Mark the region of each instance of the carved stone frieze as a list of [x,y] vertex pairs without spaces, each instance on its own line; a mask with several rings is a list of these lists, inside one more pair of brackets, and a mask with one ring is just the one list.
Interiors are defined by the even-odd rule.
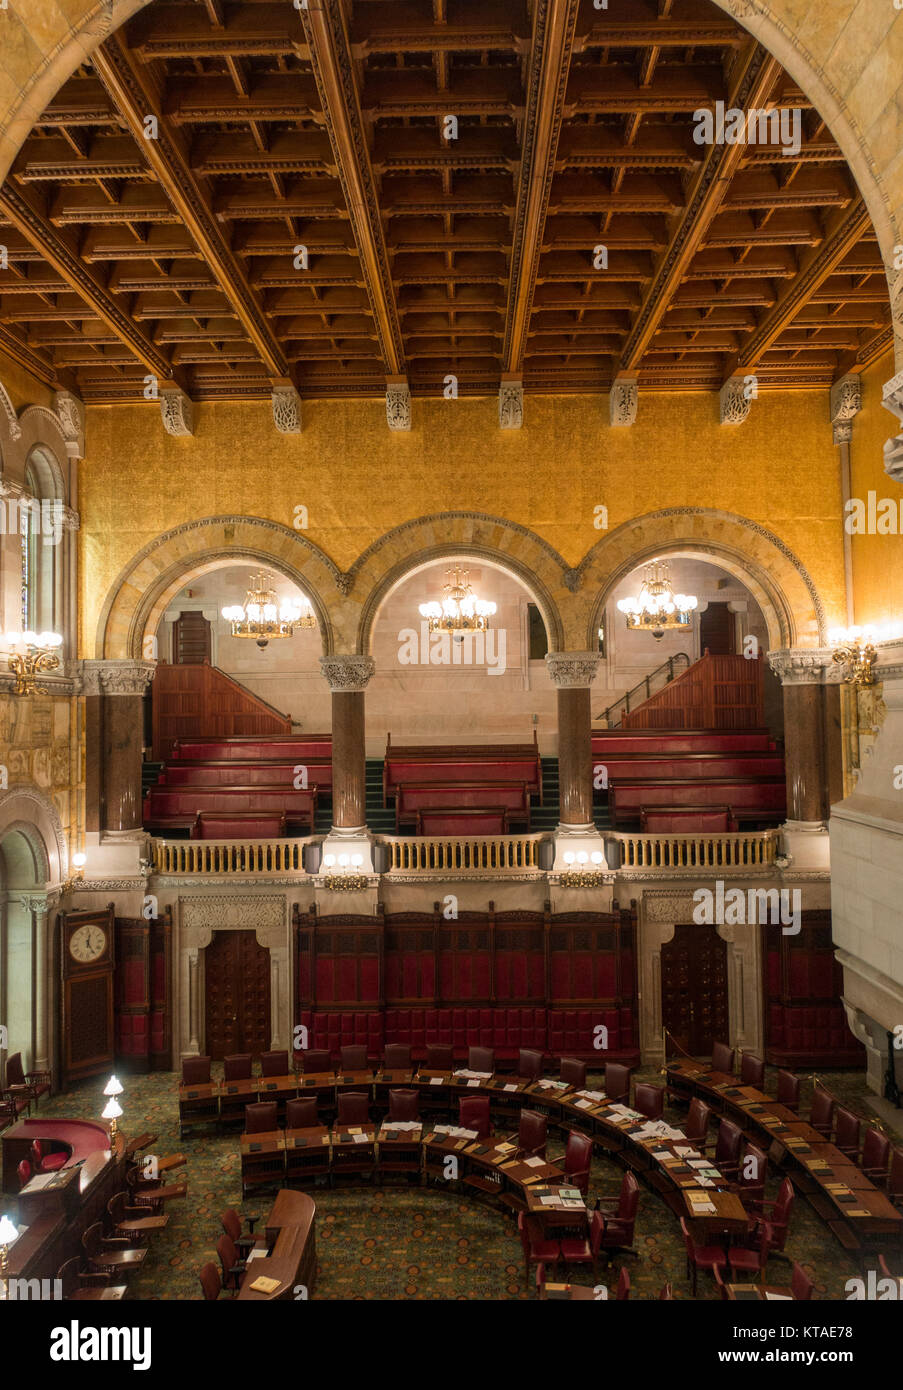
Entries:
[[592,685],[603,658],[599,652],[551,652],[546,654],[545,660],[550,677],[556,688],[587,688]]
[[841,680],[840,670],[833,658],[833,649],[829,648],[811,649],[781,649],[768,652],[769,665],[783,685],[816,684],[835,684]]
[[165,387],[160,391],[161,412],[164,428],[171,436],[191,436],[194,432],[194,404],[182,389]]
[[375,661],[371,656],[360,654],[335,654],[320,658],[320,667],[333,693],[350,693],[364,691],[375,670]]
[[522,427],[524,414],[523,395],[523,387],[521,382],[502,382],[499,391],[499,424],[502,429],[517,429]]
[[389,384],[386,390],[386,415],[389,428],[394,431],[406,431],[411,429],[411,397],[409,387],[405,384]]
[[271,399],[273,418],[276,430],[283,434],[297,434],[301,432],[302,425],[301,408],[301,398],[293,386],[278,386],[273,389]]

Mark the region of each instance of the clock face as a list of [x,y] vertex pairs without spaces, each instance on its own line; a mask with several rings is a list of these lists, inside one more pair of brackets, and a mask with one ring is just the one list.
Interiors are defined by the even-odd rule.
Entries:
[[76,929],[71,936],[69,943],[69,950],[73,959],[80,963],[90,963],[102,956],[106,948],[107,940],[105,931],[98,924],[86,924]]

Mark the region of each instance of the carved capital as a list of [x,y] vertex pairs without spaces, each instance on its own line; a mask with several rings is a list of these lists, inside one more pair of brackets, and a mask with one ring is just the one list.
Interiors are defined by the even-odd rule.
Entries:
[[83,402],[71,392],[63,390],[54,393],[54,409],[62,430],[68,458],[84,459],[85,454],[85,411]]
[[523,426],[523,387],[520,381],[502,382],[499,389],[499,423],[501,429],[517,429]]
[[409,386],[405,383],[388,383],[386,391],[386,412],[388,427],[394,431],[407,431],[411,429],[411,396]]
[[160,391],[161,413],[164,427],[167,433],[174,436],[191,436],[194,432],[194,403],[181,389],[165,387]]
[[852,421],[862,408],[861,379],[857,374],[847,374],[831,388],[830,403],[830,411],[835,444],[850,442],[852,435]]
[[546,654],[545,659],[551,680],[557,688],[587,688],[591,686],[595,678],[599,667],[603,660],[601,653],[585,651],[587,652],[551,652]]
[[320,658],[321,669],[333,693],[350,693],[364,691],[375,670],[375,661],[371,656],[360,654],[336,654]]
[[744,422],[749,414],[751,395],[748,391],[743,376],[733,376],[721,388],[719,399],[721,424],[740,424]]
[[817,648],[815,649],[780,649],[768,652],[768,660],[772,670],[779,679],[782,685],[805,685],[829,683],[837,683],[840,677],[839,669],[833,658],[833,648]]
[[632,426],[636,420],[638,405],[638,388],[636,379],[624,378],[615,380],[612,384],[609,396],[610,423],[613,427],[624,426]]
[[[903,485],[903,431],[885,442],[884,449],[885,472],[894,481]],[[899,421],[903,422],[903,370],[883,386],[882,403]]]
[[271,395],[272,412],[276,431],[285,434],[297,434],[301,432],[302,425],[301,408],[301,399],[296,389],[290,385],[281,385],[273,388]]
[[140,660],[118,659],[84,660],[79,663],[79,672],[81,679],[81,694],[88,696],[106,695],[143,696],[156,668],[156,662]]

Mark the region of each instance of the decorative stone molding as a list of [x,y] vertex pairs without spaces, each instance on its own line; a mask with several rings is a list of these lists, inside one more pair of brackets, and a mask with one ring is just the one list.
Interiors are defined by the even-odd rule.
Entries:
[[19,423],[16,410],[4,386],[0,382],[0,406],[7,419],[10,436],[15,442],[22,437],[22,429]]
[[237,894],[232,895],[198,896],[179,898],[179,913],[184,945],[194,950],[208,945],[214,931],[225,930],[254,930],[260,946],[280,947],[285,945],[286,916],[286,900],[284,894]]
[[610,425],[614,427],[623,426],[632,426],[636,420],[638,405],[638,388],[636,379],[625,378],[613,382],[610,390],[609,397]]
[[524,410],[523,405],[523,387],[520,381],[502,382],[499,389],[499,424],[501,429],[517,429],[522,427]]
[[840,667],[833,661],[833,648],[817,648],[813,649],[783,649],[767,652],[768,660],[773,672],[784,685],[837,684],[841,678]]
[[177,437],[194,435],[194,403],[181,388],[163,388],[160,393],[161,412],[164,428],[168,434]]
[[85,411],[83,402],[71,392],[63,390],[54,393],[54,407],[64,438],[67,456],[76,459],[83,459],[85,455]]
[[301,399],[296,389],[291,385],[275,386],[271,394],[271,401],[274,424],[277,431],[283,434],[299,434],[302,428]]
[[675,892],[665,889],[661,890],[645,890],[642,901],[645,921],[673,925],[680,922],[692,922],[695,904],[692,891]]
[[335,654],[320,658],[321,669],[333,693],[351,693],[364,691],[375,670],[375,661],[371,656],[360,654]]
[[722,387],[719,395],[720,419],[720,424],[740,424],[744,422],[749,414],[751,397],[747,393],[744,376],[733,376]]
[[[883,449],[885,471],[893,481],[903,484],[903,431],[893,438],[886,441]],[[883,386],[882,405],[895,416],[899,421],[903,422],[903,370]]]
[[405,383],[388,383],[386,391],[386,415],[389,429],[395,431],[409,431],[411,427],[411,396],[409,386]]
[[591,687],[603,658],[600,652],[551,652],[546,654],[545,660],[550,677],[556,688],[586,688]]
[[861,378],[854,374],[847,374],[832,387],[830,397],[830,411],[834,444],[849,443],[852,438],[852,421],[862,408]]
[[122,877],[120,878],[101,878],[86,880],[79,880],[73,883],[69,890],[70,893],[89,893],[114,891],[146,893],[147,879],[140,877]]
[[62,507],[62,524],[64,530],[80,531],[80,516],[78,512],[67,506]]
[[107,695],[143,696],[147,686],[152,679],[156,668],[156,662],[124,659],[107,659],[103,660],[84,660],[79,663],[79,673],[81,677],[81,694],[86,696]]

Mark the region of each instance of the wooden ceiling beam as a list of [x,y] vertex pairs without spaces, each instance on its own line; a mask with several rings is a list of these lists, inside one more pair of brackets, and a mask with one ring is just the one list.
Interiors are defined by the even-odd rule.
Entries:
[[892,323],[888,320],[876,330],[863,336],[857,348],[852,352],[841,358],[838,364],[835,379],[839,380],[846,375],[860,373],[873,365],[882,357],[893,349],[894,336]]
[[355,78],[349,38],[339,0],[310,0],[300,14],[321,106],[341,182],[376,326],[386,371],[389,376],[404,376],[405,354],[386,241]]
[[33,347],[4,325],[0,323],[0,350],[32,376],[55,389],[68,389],[77,391],[74,377],[69,373],[61,370],[47,354]]
[[[221,230],[206,192],[192,175],[188,154],[179,136],[163,113],[160,97],[148,74],[127,46],[121,29],[94,52],[93,63],[112,102],[123,116],[134,138],[144,147],[148,162],[202,257],[210,267],[271,375],[285,378],[289,369],[280,345],[240,265]],[[157,138],[145,139],[145,120],[150,114],[157,118]]]

